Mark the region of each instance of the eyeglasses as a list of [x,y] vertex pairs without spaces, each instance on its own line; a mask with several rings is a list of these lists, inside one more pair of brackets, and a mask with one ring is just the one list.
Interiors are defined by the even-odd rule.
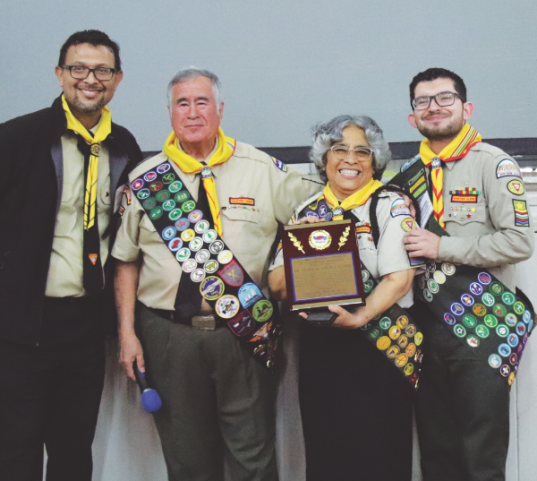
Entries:
[[373,153],[372,149],[365,147],[358,147],[354,149],[350,149],[343,145],[335,145],[329,148],[332,152],[332,153],[338,160],[347,159],[351,154],[355,161],[362,162],[366,162],[371,160]]
[[70,71],[71,76],[76,79],[86,79],[92,72],[97,80],[106,81],[112,79],[117,70],[113,68],[99,67],[92,69],[82,65],[66,65],[61,68]]
[[430,105],[433,98],[437,105],[441,107],[445,107],[453,105],[456,99],[457,98],[461,98],[457,93],[453,92],[442,92],[432,96],[423,96],[417,97],[412,100],[412,105],[415,110],[426,110]]

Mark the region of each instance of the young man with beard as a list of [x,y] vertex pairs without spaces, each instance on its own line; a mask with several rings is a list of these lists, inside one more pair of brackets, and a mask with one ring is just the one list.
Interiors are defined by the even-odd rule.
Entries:
[[[493,316],[489,318],[491,326],[473,332],[473,322],[482,323],[486,309],[481,296],[490,280],[489,273],[479,274],[485,282],[469,286],[472,295],[464,295],[447,303],[443,320],[438,320],[429,309],[446,289],[446,276],[460,276],[466,265],[486,269],[512,291],[516,289],[515,264],[530,257],[533,251],[533,237],[520,169],[514,159],[498,148],[481,141],[481,135],[467,123],[474,110],[473,104],[467,101],[465,84],[458,75],[445,69],[431,68],[417,75],[410,85],[410,97],[413,111],[408,118],[410,124],[426,137],[420,145],[420,155],[405,165],[394,180],[397,184],[405,174],[413,196],[419,200],[424,229],[410,231],[405,240],[407,251],[414,257],[424,257],[444,264],[430,263],[430,279],[419,291],[427,302],[416,302],[414,315],[421,320],[425,338],[423,367],[417,399],[417,421],[424,481],[500,481],[505,479],[505,467],[509,436],[509,386],[514,379],[514,364],[494,353],[488,362],[479,358],[476,348],[490,336],[495,337]],[[464,312],[470,313],[470,317],[454,318]],[[434,218],[437,222],[426,222],[428,218]],[[509,383],[500,374],[509,376]]]
[[8,481],[43,481],[43,445],[48,453],[47,481],[90,481],[92,474],[92,445],[104,378],[104,345],[105,323],[114,319],[109,259],[115,191],[123,183],[130,168],[141,160],[142,155],[134,138],[126,129],[113,123],[108,106],[122,77],[118,45],[103,32],[88,30],[73,34],[62,47],[55,72],[63,92],[50,107],[0,124],[0,226],[0,479]]

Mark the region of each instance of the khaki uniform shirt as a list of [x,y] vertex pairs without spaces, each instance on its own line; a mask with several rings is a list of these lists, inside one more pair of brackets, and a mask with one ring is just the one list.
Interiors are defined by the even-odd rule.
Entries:
[[[483,142],[475,145],[462,160],[445,163],[443,170],[443,180],[444,222],[450,237],[441,237],[438,260],[487,268],[513,291],[516,287],[515,270],[514,264],[530,257],[533,251],[534,236],[520,171],[514,159],[498,148]],[[468,202],[464,195],[460,196],[452,191],[476,188],[478,192],[476,202]]]
[[[234,155],[225,163],[212,167],[221,214],[223,231],[223,240],[257,285],[264,289],[266,285],[266,265],[269,252],[278,232],[279,225],[287,222],[293,212],[293,207],[319,189],[319,184],[305,178],[288,167],[278,167],[271,157],[247,144],[237,142]],[[173,311],[182,270],[180,265],[161,238],[135,196],[127,186],[120,212],[123,212],[121,225],[111,255],[121,261],[130,262],[142,259],[137,297],[145,306]],[[163,152],[143,162],[132,171],[129,178],[131,182],[143,174],[169,159]],[[173,169],[190,192],[193,199],[197,200],[200,175],[184,173],[170,160]]]
[[[61,203],[56,221],[45,295],[49,297],[80,297],[86,295],[83,286],[83,263],[84,203],[86,179],[84,175],[84,158],[77,146],[79,135],[69,130],[61,137],[63,158],[63,187]],[[103,239],[103,235],[109,224],[111,203],[109,157],[106,141],[101,144],[98,171],[97,213],[99,231],[101,239],[100,245],[101,263],[105,265],[109,253],[108,237]],[[90,130],[94,133],[99,125]]]
[[[377,218],[379,229],[379,239],[376,247],[371,233],[363,233],[357,234],[357,239],[361,261],[375,279],[379,282],[385,275],[395,272],[412,268],[403,242],[406,232],[403,227],[403,223],[410,213],[403,205],[404,201],[400,196],[392,192],[384,192],[379,195],[377,207]],[[353,214],[358,218],[361,224],[366,223],[371,224],[370,217],[371,198],[365,204],[352,210]],[[318,193],[297,208],[295,212],[295,218],[299,219],[304,216],[308,205],[314,203],[319,197],[323,199],[323,194]],[[402,307],[410,307],[413,303],[412,289],[397,303]],[[270,269],[283,265],[283,252],[279,251]]]

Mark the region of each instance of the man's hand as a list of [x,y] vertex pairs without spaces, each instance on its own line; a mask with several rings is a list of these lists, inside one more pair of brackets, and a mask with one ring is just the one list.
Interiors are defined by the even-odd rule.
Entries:
[[[367,318],[363,316],[364,312],[364,308],[358,308],[353,314],[342,307],[337,305],[331,305],[327,308],[334,313],[339,315],[334,322],[329,326],[341,329],[355,329],[364,325],[368,322]],[[304,312],[300,312],[299,315],[305,319],[308,319],[308,314]]]
[[143,354],[143,350],[139,340],[134,334],[127,335],[121,336],[120,335],[119,348],[120,346],[119,361],[126,372],[127,376],[134,381],[136,380],[133,368],[133,362],[136,361],[138,368],[141,373],[145,372],[145,364]]
[[440,237],[425,229],[418,228],[407,233],[406,237],[404,239],[405,247],[412,257],[423,257],[431,259],[437,259],[439,250]]
[[324,220],[314,216],[309,215],[293,222],[294,225],[307,224],[312,224],[321,222],[325,222]]

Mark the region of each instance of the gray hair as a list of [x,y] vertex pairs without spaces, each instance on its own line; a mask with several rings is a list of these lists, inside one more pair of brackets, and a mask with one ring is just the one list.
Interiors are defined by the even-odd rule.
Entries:
[[173,77],[168,86],[167,94],[168,100],[168,105],[171,106],[172,96],[172,90],[175,85],[185,81],[201,77],[207,78],[211,81],[213,93],[216,103],[218,112],[220,112],[221,98],[221,84],[218,76],[210,71],[191,66],[192,67],[185,68],[181,70]]
[[391,152],[388,145],[383,136],[383,132],[375,121],[367,116],[340,115],[325,123],[319,123],[312,128],[313,144],[308,157],[313,161],[323,181],[327,182],[327,178],[325,170],[327,159],[327,151],[336,143],[343,139],[343,130],[349,126],[355,126],[364,131],[367,140],[370,147],[373,151],[372,165],[374,172],[373,178],[379,180],[382,176],[383,172],[391,158]]

